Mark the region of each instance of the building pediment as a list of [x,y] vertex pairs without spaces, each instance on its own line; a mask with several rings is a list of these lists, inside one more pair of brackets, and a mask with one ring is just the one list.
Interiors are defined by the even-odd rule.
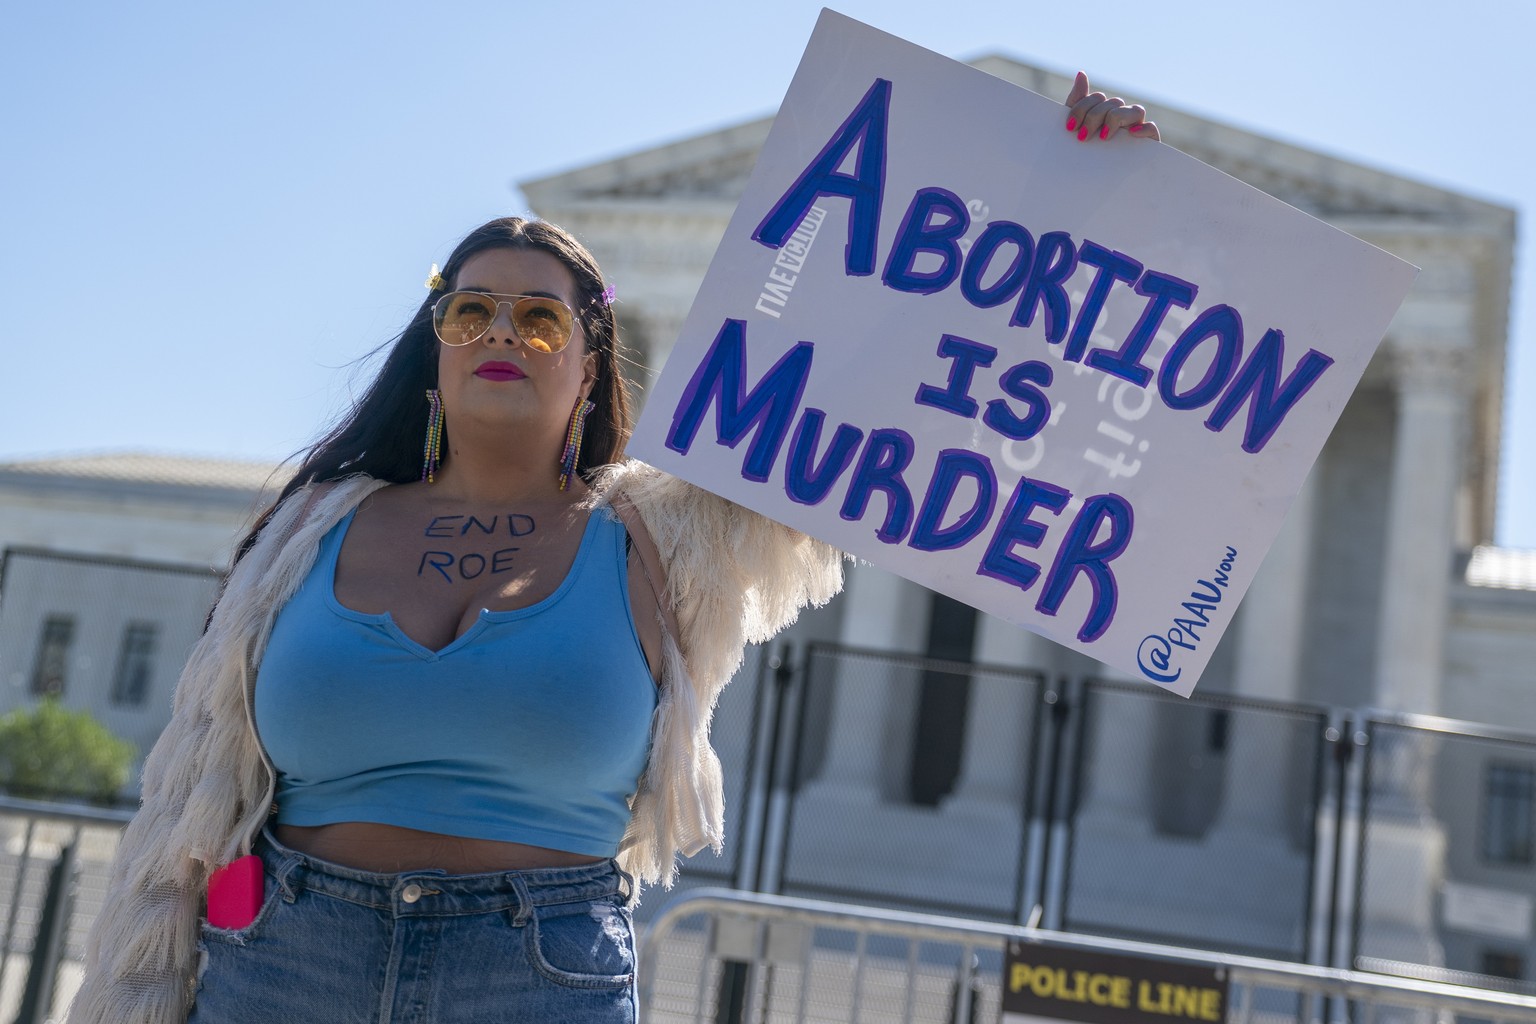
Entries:
[[[1154,113],[1165,139],[1187,153],[1298,208],[1330,221],[1341,218],[1399,218],[1420,224],[1437,224],[1512,238],[1513,210],[1160,104]],[[758,119],[519,184],[534,207],[642,200],[724,200],[733,204],[739,198],[774,118]],[[985,56],[970,62],[974,67],[1047,96],[1064,96],[1072,83],[1067,76],[1002,56]]]
[[723,201],[733,207],[740,197],[773,121],[770,116],[538,179],[518,183],[534,208],[585,201]]
[[[1417,265],[1422,271],[1366,381],[1374,386],[1394,387],[1386,368],[1400,349],[1458,349],[1471,428],[1468,451],[1471,540],[1492,537],[1502,417],[1503,373],[1516,216],[1511,208],[1153,102],[1155,118],[1166,142],[1239,180]],[[627,311],[634,336],[647,335],[644,347],[654,368],[661,363],[749,177],[774,118],[761,118],[519,184],[533,210],[578,232],[637,302]],[[1067,76],[1002,56],[984,56],[971,62],[974,67],[1047,97],[1065,97],[1072,83]],[[1111,94],[1142,97],[1144,90],[1108,83]]]
[[258,496],[275,494],[291,477],[292,467],[265,462],[172,455],[140,451],[111,451],[76,453],[0,463],[0,496],[23,496],[115,501],[134,498],[188,504],[221,504],[248,509]]

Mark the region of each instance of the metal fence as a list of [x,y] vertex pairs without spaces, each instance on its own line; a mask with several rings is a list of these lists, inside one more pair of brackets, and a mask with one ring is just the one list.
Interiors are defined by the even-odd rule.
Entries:
[[[1072,932],[1536,993],[1522,978],[1536,965],[1536,736],[1448,720],[1212,695],[1179,700],[1154,689],[1095,679],[1050,679],[1037,672],[814,644],[765,650],[759,670],[733,683],[717,714],[716,735],[744,738],[720,749],[745,770],[735,852],[709,875],[739,889],[1047,927]],[[916,729],[884,708],[936,682],[970,690],[970,722],[950,791],[934,802],[917,797]],[[645,922],[683,893],[653,892],[637,916]]]
[[1071,931],[1136,938],[1302,962],[1319,960],[1325,935],[1314,928],[1316,891],[1329,850],[1318,850],[1324,783],[1328,773],[1329,716],[1327,710],[1216,696],[1180,699],[1146,688],[1094,681],[1080,688],[1060,719],[1077,754],[1061,767],[1063,812],[1055,820],[1061,881],[1051,889],[1050,925]]
[[[716,887],[947,916],[1127,941],[1529,994],[1536,898],[1536,737],[1469,723],[1209,695],[1182,701],[1153,690],[1095,679],[1053,679],[1036,672],[813,644],[768,650],[722,694],[712,734],[726,770],[726,855],[693,857],[675,890],[648,890],[635,913],[644,930],[701,887]],[[12,802],[0,808],[0,915],[9,959],[0,980],[0,1014],[16,1004],[34,950],[59,942],[62,990],[79,958],[78,938],[95,910],[120,815]],[[76,826],[84,827],[74,866],[79,894],[58,928],[40,940],[52,871]],[[919,714],[949,722],[939,729]]]
[[1002,1010],[1005,954],[1045,947],[1213,969],[1226,985],[1222,1020],[1249,1022],[1447,1021],[1536,1022],[1536,998],[1441,982],[1413,980],[1229,954],[1204,953],[1170,946],[1071,934],[997,923],[730,890],[705,889],[670,904],[648,929],[640,949],[639,992],[642,1018],[650,1024],[781,1022],[944,1024],[998,1020]]
[[1443,981],[1475,979],[1478,984],[1536,995],[1536,987],[1526,970],[1533,957],[1533,910],[1536,906],[1536,737],[1496,727],[1414,715],[1379,713],[1363,716],[1357,741],[1368,754],[1360,760],[1358,843],[1354,859],[1353,949],[1356,963],[1369,969]]
[[0,797],[0,1021],[30,1024],[58,1017],[80,983],[85,933],[100,909],[122,825],[132,816],[129,811]]
[[40,1022],[62,1011],[79,982],[85,932],[99,909],[119,833],[136,801],[142,761],[166,723],[176,681],[214,599],[221,577],[210,569],[109,557],[10,547],[0,559],[0,716],[23,715],[50,698],[72,715],[86,714],[102,729],[129,745],[118,767],[128,771],[116,807],[71,803],[94,795],[95,780],[110,773],[90,765],[101,760],[83,748],[88,735],[55,719],[26,733],[7,733],[8,744],[0,748],[0,780],[10,779],[18,757],[59,763],[43,778],[25,772],[25,785],[0,786],[0,1021]]
[[[782,819],[769,841],[774,869],[766,880],[769,891],[898,905],[1005,920],[1018,918],[1039,881],[1041,796],[1027,783],[1039,758],[1043,677],[1034,672],[814,645],[806,653],[792,728]],[[1008,747],[984,753],[1007,762],[995,791],[969,795],[963,763],[924,765],[913,758],[872,757],[880,752],[907,747],[906,736],[876,713],[893,695],[943,687],[979,688],[991,685],[1013,691],[1018,715],[1005,725]],[[958,776],[958,792],[938,794],[944,775]],[[957,836],[968,836],[966,856],[958,857]],[[839,723],[835,743],[829,742],[833,722]]]

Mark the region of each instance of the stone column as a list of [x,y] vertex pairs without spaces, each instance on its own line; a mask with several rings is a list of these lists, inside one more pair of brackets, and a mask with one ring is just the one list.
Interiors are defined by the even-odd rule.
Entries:
[[[942,863],[944,854],[930,849],[938,838],[950,841],[950,833],[924,828],[909,806],[885,798],[893,771],[907,764],[911,711],[916,673],[910,668],[889,670],[876,660],[852,657],[821,666],[832,674],[830,706],[825,706],[825,753],[816,775],[795,796],[783,877],[813,878],[822,885],[897,891],[927,882],[933,863]],[[841,644],[883,653],[920,651],[926,637],[927,591],[872,565],[860,564],[851,570],[843,597]],[[890,849],[881,838],[902,836],[901,849]],[[907,722],[906,735],[897,746],[892,739]]]
[[1304,481],[1259,572],[1241,604],[1234,692],[1239,695],[1285,702],[1298,700],[1302,691],[1300,652],[1304,643],[1305,603],[1309,579],[1317,484],[1311,474]]
[[[999,813],[1017,818],[1020,813],[1030,737],[1030,708],[1038,699],[1037,687],[1024,678],[985,673],[972,676],[960,775],[954,792],[944,801],[945,812]],[[1023,669],[1047,669],[1051,655],[1051,642],[1014,624],[984,613],[978,615],[977,662]]]
[[[843,795],[867,794],[865,798],[874,802],[881,787],[880,773],[884,758],[885,724],[894,702],[903,698],[891,688],[857,676],[858,662],[840,666],[834,684],[826,757],[814,785],[817,790],[837,789]],[[925,635],[923,616],[927,594],[915,585],[865,563],[850,570],[845,592],[841,642],[848,646],[888,652],[912,651]]]
[[[1387,537],[1377,635],[1375,703],[1385,709],[1432,714],[1439,712],[1457,491],[1461,481],[1460,453],[1464,395],[1462,354],[1444,341],[1400,345],[1395,366],[1398,398]],[[1435,925],[1434,900],[1444,878],[1445,828],[1431,810],[1429,787],[1437,752],[1432,736],[1387,728],[1370,751],[1372,787],[1368,858],[1373,865],[1391,865],[1391,871],[1367,869],[1364,881],[1365,928],[1374,954],[1423,963],[1444,962]]]
[[1398,401],[1381,604],[1377,626],[1375,702],[1383,708],[1429,714],[1439,713],[1456,498],[1461,479],[1460,457],[1463,403],[1461,353],[1448,347],[1404,346],[1396,363]]
[[621,333],[625,331],[626,323],[632,323],[639,338],[627,338],[631,345],[637,340],[644,341],[643,366],[627,365],[622,369],[634,388],[632,395],[635,401],[636,415],[653,389],[654,384],[682,329],[686,310],[679,310],[653,301],[642,311],[622,313],[619,320]]
[[[1301,668],[1317,484],[1314,476],[1306,478],[1259,572],[1240,605],[1234,691],[1236,695],[1283,702],[1297,701],[1302,691]],[[1231,719],[1220,824],[1278,836],[1286,834],[1286,810],[1293,805],[1287,792],[1293,782],[1288,744],[1294,733],[1254,712],[1237,712]]]
[[[1091,704],[1093,715],[1083,741],[1090,746],[1084,753],[1087,775],[1079,819],[1080,828],[1098,829],[1130,839],[1150,835],[1151,827],[1154,729],[1153,701],[1135,692],[1100,690]],[[1100,677],[1112,681],[1151,685],[1120,671],[1099,667]]]

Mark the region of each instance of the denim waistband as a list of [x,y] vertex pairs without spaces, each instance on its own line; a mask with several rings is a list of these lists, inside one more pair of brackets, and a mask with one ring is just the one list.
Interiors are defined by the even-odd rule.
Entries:
[[358,904],[391,911],[397,916],[448,916],[513,910],[516,923],[521,924],[532,907],[597,899],[627,890],[633,892],[634,879],[612,858],[584,865],[532,868],[473,874],[449,874],[443,869],[416,869],[395,873],[372,872],[329,862],[289,848],[277,840],[268,827],[264,827],[253,846],[289,902],[306,889]]

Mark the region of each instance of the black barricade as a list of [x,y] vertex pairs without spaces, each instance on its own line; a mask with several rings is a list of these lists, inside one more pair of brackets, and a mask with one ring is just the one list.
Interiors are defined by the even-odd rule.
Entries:
[[[1041,814],[1031,786],[1040,734],[1043,678],[1034,672],[812,644],[807,653],[793,754],[792,790],[775,892],[1010,920],[1017,919],[1028,889],[1026,854],[1031,821]],[[913,712],[906,718],[885,713],[888,702],[902,701]],[[987,708],[986,716],[966,714],[971,705]]]
[[1355,922],[1354,963],[1357,968],[1535,994],[1536,934],[1536,738],[1494,728],[1407,716],[1378,716],[1368,720]]
[[1149,687],[1096,682],[1087,686],[1082,701],[1074,787],[1067,793],[1069,841],[1064,873],[1062,927],[1071,930],[1303,962],[1320,954],[1312,920],[1323,757],[1328,718],[1323,710],[1222,697],[1176,698]]

